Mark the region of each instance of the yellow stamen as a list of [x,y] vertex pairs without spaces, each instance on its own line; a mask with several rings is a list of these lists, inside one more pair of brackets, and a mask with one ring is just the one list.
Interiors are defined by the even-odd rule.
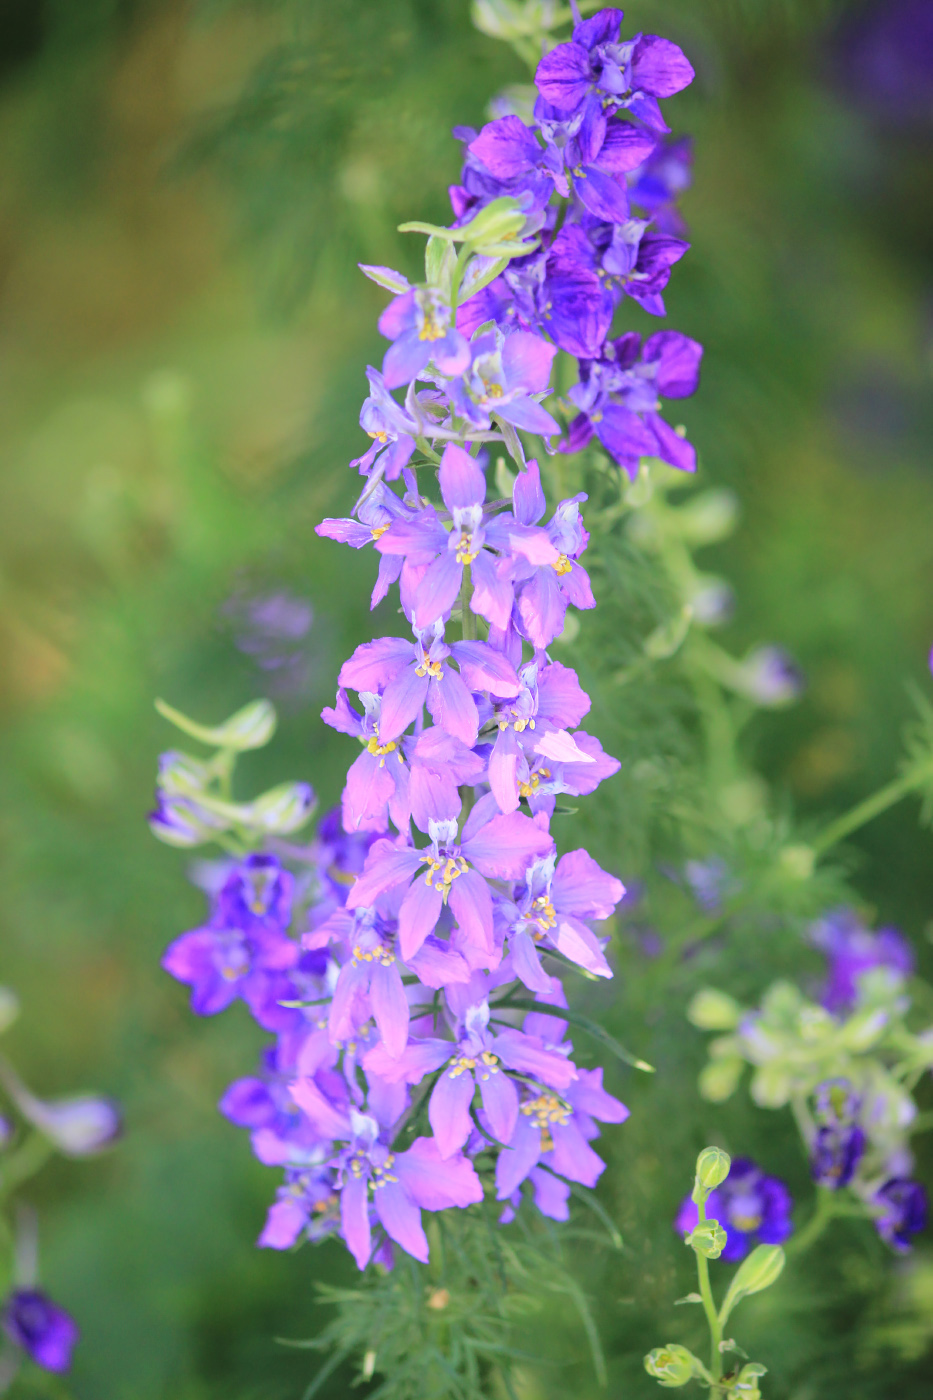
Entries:
[[572,565],[565,554],[560,554],[558,558],[552,565],[559,576],[563,576],[572,571]]

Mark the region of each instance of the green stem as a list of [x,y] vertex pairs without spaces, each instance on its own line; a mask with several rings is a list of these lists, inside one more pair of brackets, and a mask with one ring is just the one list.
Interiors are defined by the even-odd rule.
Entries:
[[476,639],[476,616],[469,607],[473,592],[471,577],[471,569],[469,565],[465,565],[463,571],[460,595],[462,637],[463,641]]
[[810,845],[819,857],[841,841],[933,778],[933,764],[925,764],[894,780],[829,824]]
[[800,1254],[810,1247],[822,1234],[836,1213],[835,1193],[824,1187],[818,1187],[816,1208],[807,1224],[788,1241],[785,1247],[786,1254]]
[[[722,1354],[720,1350],[720,1343],[722,1339],[722,1328],[713,1297],[709,1276],[709,1268],[708,1259],[697,1250],[696,1255],[699,1289],[710,1333],[710,1369],[714,1383],[722,1378]],[[698,1224],[706,1221],[705,1201],[701,1200],[698,1204]]]
[[50,1141],[39,1133],[35,1133],[16,1151],[5,1160],[0,1171],[0,1199],[4,1198],[39,1171],[54,1152],[54,1146]]

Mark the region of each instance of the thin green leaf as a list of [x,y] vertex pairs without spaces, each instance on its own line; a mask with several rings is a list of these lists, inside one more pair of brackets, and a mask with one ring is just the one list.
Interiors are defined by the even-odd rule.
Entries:
[[624,1062],[641,1071],[654,1073],[656,1068],[628,1050],[598,1023],[578,1012],[523,998],[508,998],[495,1003],[493,1009],[512,1009],[530,1011],[559,1018],[584,1031],[602,1044]]

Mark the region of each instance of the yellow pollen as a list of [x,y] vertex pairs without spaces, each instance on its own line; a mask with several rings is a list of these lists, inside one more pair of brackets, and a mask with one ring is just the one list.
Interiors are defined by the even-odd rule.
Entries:
[[386,967],[390,966],[395,962],[394,954],[381,944],[373,950],[363,949],[361,945],[355,945],[353,949],[353,959],[355,963],[365,962],[370,963],[376,961]]
[[503,388],[497,383],[483,380],[483,384],[486,397],[490,399],[499,399],[503,397]]
[[423,341],[434,341],[443,337],[446,333],[445,329],[439,325],[437,321],[431,313],[426,313],[424,323],[419,332],[419,339]]
[[425,876],[425,882],[428,887],[438,890],[441,894],[444,903],[446,904],[452,881],[468,871],[468,865],[464,857],[449,857],[445,859],[430,857],[428,869]]
[[416,675],[420,677],[427,675],[438,680],[442,678],[442,663],[438,661],[431,662],[426,657],[421,666],[416,668]]
[[761,1215],[751,1215],[747,1216],[739,1215],[733,1215],[732,1222],[738,1230],[744,1233],[750,1233],[758,1229],[763,1221]]
[[449,1078],[457,1078],[465,1072],[469,1070],[473,1070],[476,1066],[476,1059],[466,1055],[458,1054],[450,1060]]
[[389,528],[389,524],[387,523],[379,526],[371,527],[371,534],[374,541],[379,539]]
[[375,756],[385,755],[394,751],[397,749],[397,744],[394,740],[384,744],[380,744],[378,740],[378,733],[367,741],[366,747],[368,752]]
[[367,430],[367,434],[374,440],[384,445],[388,440],[388,434],[384,430],[375,432],[371,430]]
[[542,930],[553,927],[556,923],[556,912],[554,907],[547,896],[540,896],[532,903],[532,915]]
[[545,780],[551,776],[550,770],[543,768],[536,772],[531,774],[528,782],[519,784],[519,794],[521,797],[528,798],[536,792],[543,777]]
[[560,554],[558,558],[552,565],[559,576],[563,576],[572,571],[572,565],[565,554]]
[[472,537],[467,531],[463,531],[456,552],[456,562],[469,565],[475,560],[479,551],[471,549],[472,541]]
[[570,1106],[554,1094],[546,1093],[521,1105],[521,1113],[531,1118],[533,1126],[537,1127],[541,1135],[541,1151],[545,1152],[553,1150],[554,1145],[550,1125],[554,1123],[564,1125],[568,1122],[571,1112]]

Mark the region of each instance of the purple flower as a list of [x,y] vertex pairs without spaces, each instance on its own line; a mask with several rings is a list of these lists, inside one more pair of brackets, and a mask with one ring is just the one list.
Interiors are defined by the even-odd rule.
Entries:
[[[517,560],[513,573],[516,598],[515,605],[522,632],[537,650],[546,647],[562,632],[568,602],[581,609],[593,608],[595,603],[587,571],[576,561],[586,548],[589,538],[580,518],[579,503],[588,499],[583,492],[560,503],[546,529],[546,534],[557,556],[553,562],[539,563],[527,558]],[[530,461],[518,477],[513,488],[513,506],[517,521],[526,526],[535,527],[545,514],[546,505],[536,461]]]
[[318,1242],[338,1229],[340,1224],[340,1197],[334,1186],[334,1169],[329,1166],[316,1169],[291,1169],[286,1172],[284,1185],[278,1190],[275,1201],[270,1208],[262,1231],[257,1241],[259,1247],[282,1250],[291,1249],[302,1236],[312,1242]]
[[398,739],[381,740],[379,732],[381,701],[379,696],[365,691],[360,694],[365,709],[362,715],[349,703],[345,691],[340,689],[335,708],[325,707],[321,717],[333,728],[358,738],[364,745],[363,751],[350,767],[342,797],[343,824],[347,831],[368,830],[381,833],[388,830],[388,816],[401,831],[407,826],[410,813],[409,774]]
[[485,518],[486,481],[475,459],[455,444],[449,444],[443,454],[439,471],[441,495],[453,525],[448,533],[433,507],[429,507],[413,520],[395,522],[375,545],[382,554],[404,554],[410,572],[402,571],[402,604],[418,629],[423,629],[449,615],[459,596],[465,567],[470,567],[473,587],[470,609],[501,629],[508,623],[513,601],[512,558],[495,559],[489,548],[508,552],[537,565],[555,561],[558,553],[544,530],[526,525],[506,514]]
[[[462,377],[454,380],[450,387],[450,396],[454,409],[479,429],[489,429],[493,416],[526,431],[549,436],[559,433],[560,426],[535,398],[548,393],[551,367],[556,348],[537,336],[521,330],[513,330],[507,335],[499,327],[477,337],[471,343],[471,364]],[[461,451],[452,445],[445,450],[445,456]],[[485,481],[477,505],[485,499]]]
[[543,99],[559,113],[570,115],[592,100],[604,109],[623,108],[654,131],[667,132],[657,100],[672,96],[690,84],[695,72],[677,45],[658,36],[639,34],[624,43],[620,42],[621,9],[606,9],[575,26],[571,42],[558,45],[543,57],[535,73],[535,84]]
[[925,1188],[918,1182],[904,1178],[892,1178],[885,1182],[874,1195],[873,1202],[878,1211],[875,1222],[879,1234],[883,1240],[898,1252],[903,1253],[910,1249],[913,1236],[926,1227],[928,1210]]
[[842,1124],[826,1124],[819,1127],[811,1150],[811,1170],[814,1180],[821,1185],[833,1191],[850,1183],[863,1156],[866,1143],[865,1134],[857,1123]]
[[79,1329],[71,1316],[40,1291],[33,1289],[17,1289],[8,1298],[2,1312],[2,1325],[9,1339],[25,1352],[37,1365],[46,1370],[60,1373],[69,1370],[73,1349],[79,1338]]
[[[734,1262],[744,1257],[753,1246],[760,1243],[780,1244],[792,1233],[791,1218],[792,1200],[785,1184],[777,1178],[766,1175],[750,1159],[736,1158],[732,1163],[729,1176],[723,1184],[710,1193],[706,1209],[708,1218],[718,1220],[728,1234],[728,1240],[722,1254],[724,1261]],[[698,1223],[697,1205],[688,1196],[682,1204],[675,1221],[675,1228],[686,1237]]]
[[372,1254],[371,1192],[373,1212],[389,1237],[415,1258],[426,1263],[430,1254],[421,1223],[421,1209],[436,1210],[466,1206],[482,1201],[482,1185],[470,1161],[458,1154],[443,1160],[433,1139],[417,1138],[406,1152],[393,1153],[375,1119],[352,1109],[346,1111],[330,1103],[311,1080],[298,1079],[291,1090],[296,1101],[305,1113],[335,1140],[350,1144],[334,1158],[340,1195],[341,1231],[359,1269],[364,1269]]
[[[393,1062],[389,1057],[389,1047],[376,1047],[364,1060],[365,1067],[392,1082],[419,1083],[425,1075],[443,1068],[429,1099],[429,1119],[441,1156],[446,1159],[463,1148],[474,1129],[471,1110],[477,1088],[482,1102],[483,1122],[497,1141],[506,1145],[513,1139],[519,1110],[519,1084],[529,1077],[559,1092],[567,1091],[578,1073],[565,1051],[547,1047],[540,1037],[509,1027],[499,1027],[495,1034],[489,1029],[490,1007],[485,1000],[466,1009],[456,1042],[429,1037],[412,1040],[403,1054]],[[518,1081],[511,1079],[508,1070],[524,1078]]]
[[402,1054],[408,1041],[410,1014],[400,968],[395,952],[397,916],[401,895],[396,889],[376,901],[374,906],[339,911],[314,937],[317,942],[326,931],[339,931],[351,954],[341,968],[333,991],[328,1020],[329,1035],[333,1043],[351,1039],[358,1026],[372,1017],[388,1054],[395,1060]]
[[588,925],[589,920],[603,921],[611,916],[625,892],[622,882],[602,869],[585,850],[579,849],[563,855],[557,863],[554,853],[535,861],[528,870],[524,886],[516,894],[513,902],[502,902],[501,913],[509,928],[509,947],[515,971],[524,985],[536,992],[547,992],[550,981],[540,964],[539,949],[553,948],[570,961],[596,976],[611,977],[612,973],[604,955],[601,943]]
[[392,299],[379,320],[379,331],[393,343],[384,357],[382,375],[388,390],[414,381],[432,362],[440,375],[451,376],[462,374],[470,363],[470,350],[466,339],[451,323],[451,310],[438,291],[432,288],[414,288]]
[[[628,1116],[628,1109],[602,1088],[602,1069],[588,1070],[577,1068],[577,1077],[560,1094],[551,1091],[537,1092],[533,1086],[526,1086],[510,1145],[499,1154],[496,1166],[497,1200],[511,1202],[522,1182],[541,1166],[556,1175],[592,1188],[606,1165],[588,1144],[600,1134],[595,1120],[621,1124]],[[567,1023],[545,1013],[530,1013],[524,1020],[524,1033],[539,1035],[546,1046],[560,1047]],[[543,1191],[546,1204],[560,1206],[560,1196],[549,1183],[535,1179],[536,1194]],[[557,1005],[566,1005],[559,982],[552,978],[550,993],[538,999]]]
[[812,943],[826,954],[829,960],[829,976],[820,999],[827,1009],[837,1014],[845,1014],[854,1007],[858,999],[860,977],[876,968],[883,968],[904,979],[913,972],[914,960],[912,949],[903,935],[893,928],[884,928],[875,933],[868,930],[853,910],[840,908],[831,912],[811,927],[809,936]]
[[209,924],[182,935],[169,946],[161,962],[166,971],[192,988],[191,1008],[199,1015],[216,1015],[239,997],[243,998],[260,1024],[272,1031],[292,1021],[292,1013],[276,1004],[290,993],[286,972],[298,963],[299,946],[283,932],[290,919],[293,879],[274,856],[252,855],[236,866],[222,888]]
[[662,294],[668,283],[673,265],[683,257],[690,245],[683,239],[652,230],[648,220],[631,218],[614,225],[596,223],[587,230],[568,230],[568,237],[573,236],[581,263],[596,269],[610,308],[614,308],[624,295],[628,295],[651,315],[665,315],[665,305]]
[[360,426],[373,440],[372,445],[364,455],[351,461],[350,466],[357,467],[361,475],[375,475],[392,482],[398,478],[414,453],[419,429],[416,420],[392,398],[383,375],[369,365],[366,371],[370,386],[370,394],[364,401],[360,415]]
[[690,186],[692,175],[692,139],[687,137],[659,143],[652,154],[629,178],[629,195],[631,204],[645,213],[659,233],[680,238],[687,231],[676,207],[677,198]]
[[[367,489],[355,512],[357,518],[325,519],[314,529],[319,536],[347,544],[356,549],[375,544],[396,520],[412,521],[419,512],[379,481],[371,490]],[[371,596],[371,609],[387,596],[390,585],[397,581],[402,570],[403,560],[399,556],[383,554],[380,558],[377,580]],[[413,475],[406,471],[406,479],[411,481],[411,493],[417,498]]]
[[595,435],[613,458],[634,480],[642,456],[655,456],[684,471],[695,471],[696,459],[695,449],[659,416],[660,396],[679,398],[690,396],[697,387],[702,346],[678,332],[664,331],[649,337],[642,346],[641,337],[632,331],[613,341],[607,341],[600,360],[581,361],[581,380],[569,393],[582,412],[571,424],[567,440],[560,445],[562,451],[579,451]]
[[[443,640],[443,625],[439,623],[423,631],[416,628],[414,643],[390,636],[359,646],[339,672],[339,685],[381,696],[376,750],[396,741],[410,724],[421,717],[425,704],[439,728],[471,747],[477,740],[479,717],[472,691],[484,690],[498,696],[514,695],[520,687],[510,661],[488,643],[477,641],[456,642],[447,647]],[[340,729],[353,722],[350,716],[341,717],[334,711]],[[459,675],[449,664],[451,658],[459,663]]]
[[[401,885],[407,887],[399,909],[399,953],[407,963],[437,926],[443,908],[448,905],[465,939],[489,962],[498,960],[494,944],[492,894],[487,879],[521,879],[531,861],[549,852],[553,838],[532,820],[517,812],[506,815],[496,812],[494,799],[482,799],[473,809],[458,840],[455,821],[432,824],[431,845],[423,850],[397,846],[386,839],[376,842],[361,876],[350,892],[346,907],[353,909],[373,904],[384,893]],[[426,864],[428,868],[422,879],[420,872]]]

